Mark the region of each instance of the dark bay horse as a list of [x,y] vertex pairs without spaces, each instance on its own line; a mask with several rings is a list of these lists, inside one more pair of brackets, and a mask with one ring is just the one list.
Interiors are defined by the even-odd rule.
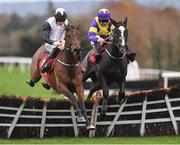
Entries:
[[[103,90],[103,99],[101,111],[101,115],[106,115],[107,107],[106,108],[107,103],[107,99],[109,95],[109,91],[108,86],[112,84],[113,83],[117,83],[119,87],[119,94],[118,99],[121,100],[121,104],[125,96],[125,84],[127,72],[127,68],[128,60],[126,54],[127,41],[128,37],[127,22],[127,18],[122,22],[118,22],[115,26],[115,28],[112,33],[112,39],[111,44],[108,44],[104,51],[101,55],[101,60],[98,65],[96,64],[91,65],[93,64],[88,63],[86,70],[86,71],[83,76],[83,81],[85,81],[89,78],[91,78],[94,83],[94,85],[92,86],[88,95],[88,99],[90,99],[94,92],[101,89]],[[82,62],[82,63],[86,63],[85,62],[88,57],[88,55]],[[89,54],[90,53],[86,54],[89,55]]]
[[[80,53],[81,49],[80,44],[81,43],[80,36],[81,34],[77,28],[70,26],[66,26],[65,45],[64,51],[60,51],[57,57],[53,63],[53,69],[50,73],[46,74],[48,73],[41,74],[40,67],[41,69],[42,59],[48,54],[44,52],[46,51],[45,45],[41,46],[36,52],[33,56],[32,60],[31,69],[31,80],[27,82],[30,86],[34,86],[35,83],[39,81],[42,76],[47,75],[49,79],[45,78],[48,85],[54,89],[56,91],[68,97],[73,103],[76,109],[78,117],[78,122],[86,122],[86,127],[88,130],[96,128],[92,125],[87,117],[86,110],[83,98],[84,98],[83,77],[82,72],[82,68],[79,62],[80,58]],[[75,95],[73,94],[76,93],[77,97],[77,99]]]

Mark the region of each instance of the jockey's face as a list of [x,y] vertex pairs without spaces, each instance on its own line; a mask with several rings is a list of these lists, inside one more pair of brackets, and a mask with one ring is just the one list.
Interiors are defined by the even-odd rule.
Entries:
[[99,21],[101,25],[102,26],[106,26],[106,24],[107,24],[109,20],[107,19],[101,19],[103,20],[100,19]]
[[58,26],[61,26],[65,23],[62,21],[58,22],[60,21],[58,21],[56,22]]

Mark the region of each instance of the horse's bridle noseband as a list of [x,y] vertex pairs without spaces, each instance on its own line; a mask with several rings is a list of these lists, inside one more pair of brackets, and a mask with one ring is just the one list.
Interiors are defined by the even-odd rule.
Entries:
[[118,60],[123,59],[126,54],[126,52],[124,52],[122,57],[116,57],[110,54],[110,52],[106,49],[105,48],[106,53],[113,59],[114,59]]
[[[122,56],[120,57],[116,57],[112,55],[111,54],[106,48],[105,50],[106,52],[112,59],[119,60],[124,58],[126,54],[126,51],[124,51]],[[112,33],[111,37],[112,35],[111,43],[109,44],[116,46],[118,48],[123,46],[119,46],[118,43],[113,43],[112,39],[113,40],[114,39],[118,40],[118,38],[116,38]],[[122,40],[122,37],[121,38]]]

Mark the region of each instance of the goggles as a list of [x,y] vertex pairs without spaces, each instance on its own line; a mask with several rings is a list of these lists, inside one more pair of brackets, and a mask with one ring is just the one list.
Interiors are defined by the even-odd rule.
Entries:
[[99,19],[99,21],[103,23],[106,23],[110,20],[108,19]]

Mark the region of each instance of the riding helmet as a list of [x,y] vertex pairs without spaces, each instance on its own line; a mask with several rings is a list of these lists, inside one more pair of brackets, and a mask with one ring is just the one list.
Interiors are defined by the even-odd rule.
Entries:
[[57,8],[55,12],[55,16],[54,14],[56,21],[57,22],[64,22],[66,20],[67,16],[66,11],[62,8]]
[[110,18],[110,13],[108,9],[102,8],[104,9],[100,9],[97,15],[99,20],[109,20]]

